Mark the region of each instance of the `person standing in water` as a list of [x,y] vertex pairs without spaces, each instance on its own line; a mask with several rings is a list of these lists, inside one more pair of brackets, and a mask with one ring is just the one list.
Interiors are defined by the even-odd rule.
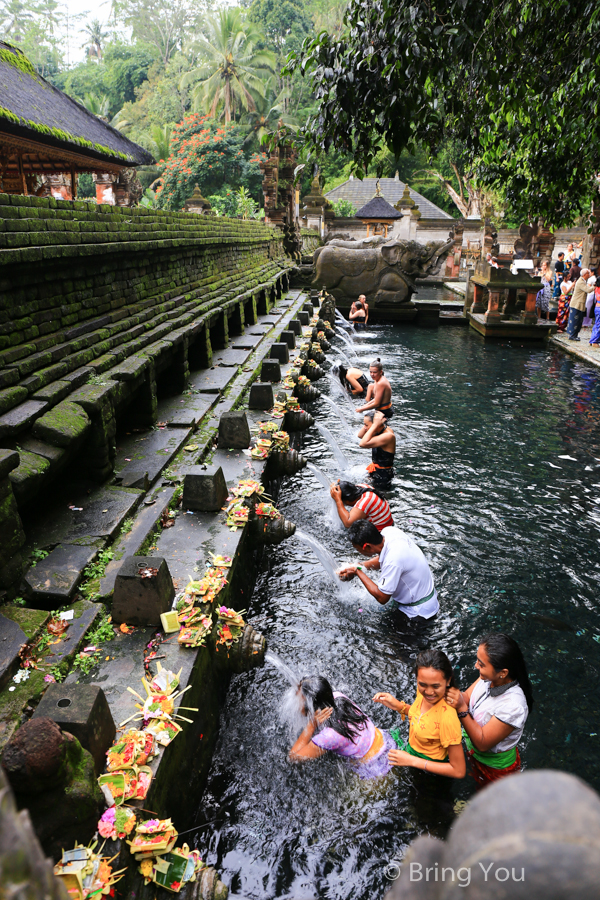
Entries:
[[[371,522],[360,520],[349,527],[347,535],[357,552],[369,559],[362,565],[343,567],[338,573],[341,580],[346,581],[358,577],[368,592],[383,606],[391,600],[410,618],[419,617],[429,619],[439,611],[439,604],[430,567],[423,553],[409,536],[396,527],[388,527],[379,532]],[[366,573],[371,570],[381,570],[381,578],[377,584]]]
[[501,633],[491,633],[483,637],[478,647],[475,666],[479,673],[479,678],[466,691],[460,692],[455,686],[449,686],[446,697],[449,705],[456,710],[467,736],[466,740],[473,777],[480,787],[521,770],[521,760],[517,745],[522,735],[526,721],[534,705],[533,694],[525,662],[518,644],[508,635]]
[[346,368],[344,365],[334,366],[333,372],[338,375],[341,384],[344,389],[350,392],[353,396],[360,397],[365,396],[370,383],[367,378],[361,370],[355,367]]
[[342,693],[333,691],[327,679],[317,675],[302,678],[297,693],[303,716],[308,718],[308,723],[289,752],[289,760],[296,761],[319,758],[329,751],[346,759],[360,778],[372,778],[387,774],[392,768],[387,754],[395,747],[395,742],[389,733],[378,729],[360,708]]
[[374,383],[368,386],[365,404],[356,408],[356,412],[365,412],[371,410],[377,410],[384,413],[388,420],[393,416],[392,397],[392,389],[388,380],[384,375],[383,367],[379,358],[370,363],[369,373]]
[[455,686],[453,669],[448,658],[441,650],[429,649],[418,654],[415,668],[416,676],[417,696],[412,705],[398,700],[388,692],[376,693],[372,700],[400,713],[403,719],[408,715],[409,723],[409,742],[402,741],[398,728],[390,732],[399,749],[391,749],[387,758],[392,765],[416,768],[429,773],[459,779],[465,778],[466,767],[460,722],[455,710],[446,701],[446,692]]
[[353,310],[349,314],[349,321],[354,325],[355,329],[360,328],[364,328],[366,325],[366,312],[360,299],[353,304]]
[[[347,528],[357,521],[365,519],[373,524],[381,532],[383,528],[390,527],[394,524],[389,504],[376,488],[361,484],[357,485],[347,481],[338,481],[337,485],[333,483],[330,488],[330,494],[335,502],[339,517],[343,525]],[[347,504],[351,506],[350,510],[346,509]]]
[[357,306],[357,302],[361,304],[365,312],[365,316],[364,323],[365,327],[368,323],[369,313],[369,308],[367,300],[365,294],[360,294],[358,300],[353,302],[350,309],[349,314],[350,319]]
[[364,423],[358,434],[360,440],[359,447],[371,450],[372,462],[366,467],[375,486],[384,489],[390,485],[393,476],[396,444],[396,437],[394,432],[388,424],[385,415],[378,411],[365,414]]

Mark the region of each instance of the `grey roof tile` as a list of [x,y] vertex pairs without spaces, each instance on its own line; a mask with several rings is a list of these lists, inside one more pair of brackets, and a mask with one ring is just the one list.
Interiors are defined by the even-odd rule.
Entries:
[[[347,181],[325,194],[326,198],[333,203],[343,199],[348,200],[354,204],[356,209],[359,209],[375,196],[377,178],[366,178],[362,181],[356,178]],[[444,218],[451,220],[453,217],[433,203],[409,187],[410,197],[417,205],[421,214],[421,219]],[[379,178],[381,192],[386,201],[393,206],[401,199],[406,184],[393,178]]]

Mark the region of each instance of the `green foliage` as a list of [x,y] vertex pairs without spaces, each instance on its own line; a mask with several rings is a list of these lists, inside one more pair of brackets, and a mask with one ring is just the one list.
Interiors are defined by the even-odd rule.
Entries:
[[32,551],[31,556],[31,560],[30,565],[32,568],[36,566],[38,562],[43,560],[49,555],[49,551],[37,548]]
[[264,37],[256,26],[242,20],[241,10],[237,8],[223,8],[216,15],[207,17],[203,33],[192,45],[190,50],[198,56],[199,66],[183,78],[183,83],[189,82],[190,78],[197,78],[199,83],[192,92],[196,111],[202,109],[213,118],[223,118],[226,125],[240,115],[255,108],[255,95],[264,96],[266,76],[275,68],[275,56],[271,51],[258,48]]
[[49,674],[52,675],[57,683],[61,683],[65,677],[65,673],[61,664],[57,664],[50,667]]
[[248,9],[248,16],[249,20],[259,26],[264,35],[264,39],[261,44],[274,51],[279,65],[284,61],[290,52],[299,51],[304,40],[311,33],[313,24],[304,3],[299,0],[252,0]]
[[94,645],[105,642],[112,639],[114,636],[114,631],[109,616],[106,612],[102,617],[98,625],[91,631],[87,635],[86,640],[90,645]]
[[345,199],[341,199],[331,205],[336,217],[351,217],[355,215],[356,211],[356,206],[350,201]]
[[249,195],[245,187],[240,187],[236,193],[236,201],[237,215],[243,219],[247,219],[256,218],[258,214],[258,205],[254,199]]
[[91,174],[87,173],[82,173],[78,175],[77,184],[77,199],[95,199],[96,195],[95,185]]
[[[419,143],[436,155],[447,138],[460,141],[466,149],[466,170],[483,185],[501,192],[518,216],[531,219],[539,214],[554,225],[571,223],[597,192],[597,50],[600,40],[600,11],[586,0],[493,0],[488,5],[475,0],[377,0],[353,0],[346,13],[344,37],[323,33],[305,43],[302,55],[292,62],[290,71],[307,72],[319,106],[306,125],[307,147],[319,155],[332,146],[353,153],[355,172],[366,172],[386,144],[395,156],[414,151]],[[564,35],[565,22],[579,22],[577,41],[548,37]]]
[[[207,198],[211,204],[212,208],[221,216],[230,217],[235,217],[237,214],[237,199],[234,189],[228,185],[224,185],[221,189]],[[169,477],[166,473],[163,477]]]
[[192,114],[173,129],[171,140],[171,155],[166,162],[160,185],[156,192],[159,206],[168,209],[181,209],[185,201],[193,193],[194,185],[198,183],[204,196],[215,195],[225,184],[235,188],[242,186],[257,196],[262,179],[258,164],[259,154],[251,154],[243,149],[244,133],[241,127],[233,124],[220,125],[206,116]]
[[86,599],[91,600],[98,594],[100,580],[104,575],[108,564],[113,557],[113,550],[109,548],[104,550],[100,551],[96,560],[85,568],[83,575],[82,582],[79,587],[79,591]]

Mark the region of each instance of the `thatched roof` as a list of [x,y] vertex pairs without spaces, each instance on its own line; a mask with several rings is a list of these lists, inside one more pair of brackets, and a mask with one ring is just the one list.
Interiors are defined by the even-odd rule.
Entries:
[[29,139],[39,144],[76,153],[94,160],[103,160],[119,166],[134,166],[153,163],[152,155],[91,113],[81,105],[53,86],[37,73],[22,51],[0,40],[0,134],[10,135],[17,139]]
[[366,219],[397,219],[402,217],[402,213],[389,204],[383,196],[376,196],[358,210],[355,214],[357,218]]

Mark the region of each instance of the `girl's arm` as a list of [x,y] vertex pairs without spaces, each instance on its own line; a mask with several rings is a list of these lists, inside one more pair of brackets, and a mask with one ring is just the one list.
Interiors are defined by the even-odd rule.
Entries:
[[[483,726],[479,725],[470,714],[461,718],[461,723],[476,749],[482,752],[488,751],[501,741],[510,735],[514,727],[501,721],[494,716]],[[451,704],[458,714],[469,710],[469,698],[478,681],[474,682],[466,692],[462,693],[456,689],[448,689],[447,698],[455,702]]]
[[448,753],[449,761],[445,763],[426,760],[420,757],[416,757],[409,753],[398,749],[389,751],[388,760],[393,765],[417,768],[429,773],[459,779],[464,778],[466,773],[466,763],[463,749],[461,744],[448,746]]
[[397,699],[387,692],[377,692],[373,698],[373,702],[380,703],[388,708],[400,713],[403,717],[409,713],[410,705]]
[[333,711],[331,707],[317,711],[314,718],[309,721],[291,749],[289,753],[289,759],[292,761],[309,758],[319,758],[327,752],[324,749],[317,746],[312,741],[316,728],[330,717]]

